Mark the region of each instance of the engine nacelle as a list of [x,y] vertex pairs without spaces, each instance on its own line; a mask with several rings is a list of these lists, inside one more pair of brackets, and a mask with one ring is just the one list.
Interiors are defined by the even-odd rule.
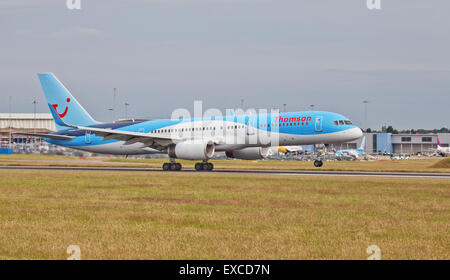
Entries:
[[180,143],[169,146],[168,154],[171,158],[175,158],[193,160],[206,160],[211,158],[214,154],[215,150],[215,146],[213,142],[184,141]]
[[250,148],[246,148],[238,150],[226,151],[226,156],[232,158],[248,160],[253,160],[262,159],[268,156],[270,151],[270,147],[248,147]]

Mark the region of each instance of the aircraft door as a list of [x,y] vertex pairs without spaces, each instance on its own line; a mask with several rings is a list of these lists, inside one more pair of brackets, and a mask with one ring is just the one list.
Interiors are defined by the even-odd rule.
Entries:
[[315,118],[315,132],[322,132],[323,130],[323,117],[321,116],[319,116]]
[[255,129],[256,128],[252,127],[250,118],[247,115],[245,119],[246,129],[246,134],[249,135],[254,135],[255,133]]
[[92,143],[91,138],[91,132],[89,131],[85,131],[85,144],[90,144]]

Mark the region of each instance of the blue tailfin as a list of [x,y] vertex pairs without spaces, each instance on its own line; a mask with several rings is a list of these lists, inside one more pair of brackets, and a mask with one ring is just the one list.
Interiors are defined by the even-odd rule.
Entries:
[[365,144],[366,136],[363,136],[363,137],[360,147],[357,149],[363,151],[365,148]]
[[59,119],[63,119],[65,123],[73,125],[86,126],[98,124],[78,102],[64,86],[55,76],[53,73],[45,73],[41,74],[38,74],[47,102],[54,119],[58,131],[67,129],[67,127],[61,125],[61,122],[58,122]]

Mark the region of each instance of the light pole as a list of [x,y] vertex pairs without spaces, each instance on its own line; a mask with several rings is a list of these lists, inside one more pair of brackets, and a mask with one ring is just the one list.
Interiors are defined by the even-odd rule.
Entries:
[[113,123],[116,119],[116,100],[117,92],[117,88],[113,88],[113,109],[112,107],[113,115]]
[[112,122],[114,122],[114,109],[113,108],[109,108],[106,110],[111,111],[112,115]]
[[364,107],[364,127],[366,131],[367,129],[367,108],[369,101],[365,100],[363,101]]
[[283,104],[283,112],[286,112],[286,108],[287,104]]
[[312,112],[314,109],[315,105],[311,104],[310,107]]
[[34,111],[34,123],[33,125],[34,133],[36,133],[36,106],[38,103],[38,101],[37,100],[33,100],[32,105],[33,103]]
[[11,150],[12,146],[12,96],[9,96],[9,147]]
[[126,102],[124,103],[125,107],[125,119],[129,118],[128,117],[127,108],[130,104]]
[[[32,103],[34,108],[34,114],[33,127],[33,131],[35,135],[36,133],[36,106],[38,102],[35,98]],[[36,145],[36,136],[33,136],[33,137],[34,149]]]

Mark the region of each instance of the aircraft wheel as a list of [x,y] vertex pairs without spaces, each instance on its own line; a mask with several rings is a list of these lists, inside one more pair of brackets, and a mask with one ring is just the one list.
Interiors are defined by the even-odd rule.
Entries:
[[208,163],[204,162],[206,163],[202,163],[202,170],[204,171],[208,171]]
[[170,171],[176,171],[177,169],[177,163],[170,163]]
[[202,171],[203,170],[203,166],[202,163],[196,163],[195,166],[196,171]]
[[215,166],[211,163],[206,163],[207,169],[208,171],[212,171],[214,167]]
[[179,163],[175,163],[176,167],[176,171],[180,171],[182,169],[182,165]]
[[169,171],[170,168],[169,163],[164,163],[162,167],[163,171]]
[[321,167],[323,164],[324,163],[320,160],[315,160],[314,162],[314,166],[317,167]]

